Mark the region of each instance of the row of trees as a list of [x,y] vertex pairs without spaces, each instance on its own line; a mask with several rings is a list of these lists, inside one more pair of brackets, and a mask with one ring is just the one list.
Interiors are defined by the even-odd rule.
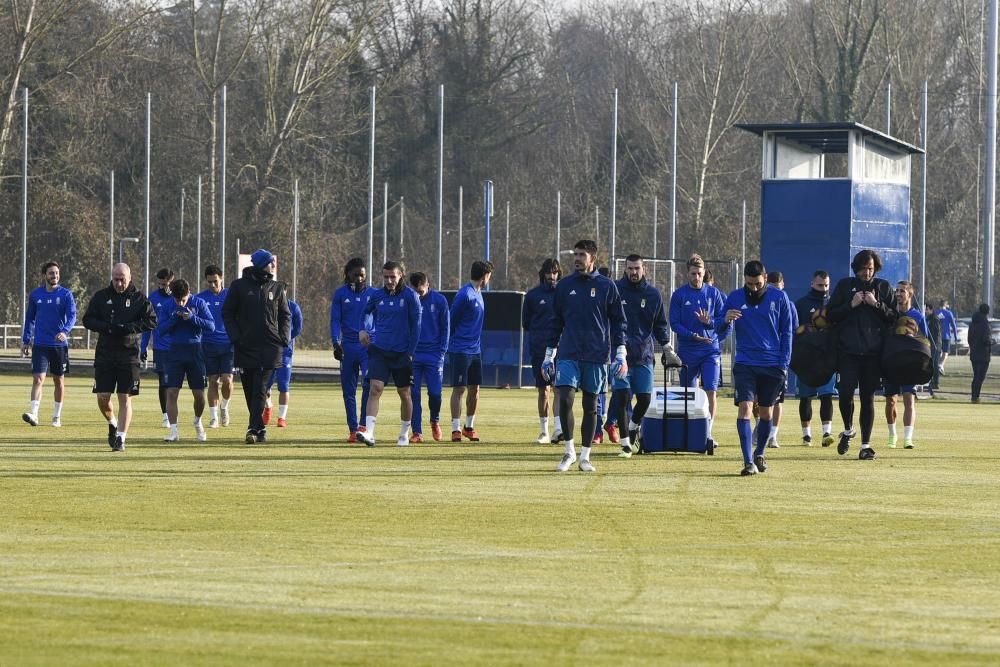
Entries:
[[[328,298],[348,257],[367,253],[369,88],[377,87],[376,214],[381,213],[381,185],[388,182],[392,201],[406,197],[406,238],[391,225],[389,248],[401,246],[409,268],[435,271],[439,86],[445,86],[445,261],[440,283],[451,288],[457,281],[458,187],[465,189],[464,257],[471,261],[483,244],[481,182],[492,179],[498,204],[510,201],[511,245],[506,255],[493,243],[500,287],[523,289],[534,283],[538,263],[555,248],[556,191],[561,192],[563,243],[594,234],[596,209],[606,230],[611,184],[611,94],[619,90],[617,248],[664,257],[672,171],[673,83],[678,81],[677,252],[723,259],[739,256],[741,201],[748,203],[752,231],[758,202],[759,141],[731,127],[738,121],[856,121],[884,129],[886,86],[893,86],[892,133],[920,145],[921,86],[929,80],[928,283],[934,296],[956,295],[961,310],[977,300],[979,158],[982,132],[982,3],[964,0],[738,0],[587,3],[569,10],[536,0],[189,0],[167,8],[153,0],[9,0],[0,11],[0,214],[0,243],[20,247],[22,88],[31,90],[29,161],[29,270],[50,257],[62,262],[68,283],[84,298],[106,281],[108,258],[109,174],[116,174],[116,223],[120,236],[141,236],[144,224],[146,92],[152,93],[151,245],[154,268],[166,264],[195,279],[193,225],[195,182],[203,177],[203,264],[219,258],[220,90],[227,89],[227,258],[233,258],[237,236],[243,248],[268,246],[281,257],[291,257],[292,187],[298,179],[301,193],[298,297],[306,314],[308,343],[325,340]],[[18,321],[20,306],[19,263],[0,264],[4,321]],[[659,201],[660,249],[651,248],[653,200]],[[185,236],[179,230],[182,188],[187,197]],[[749,234],[748,253],[756,253],[756,232]],[[132,247],[131,264],[142,266]]]

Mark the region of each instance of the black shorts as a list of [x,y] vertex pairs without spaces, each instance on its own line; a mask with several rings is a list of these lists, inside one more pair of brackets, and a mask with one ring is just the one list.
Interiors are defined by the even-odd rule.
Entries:
[[102,358],[95,358],[94,366],[95,372],[95,379],[92,393],[109,394],[116,393],[121,394],[138,395],[140,388],[140,364],[138,356],[123,356],[118,357]]
[[368,368],[367,379],[380,381],[387,385],[390,377],[397,388],[410,387],[413,383],[413,375],[412,362],[407,352],[399,352],[385,351],[373,345],[368,348]]

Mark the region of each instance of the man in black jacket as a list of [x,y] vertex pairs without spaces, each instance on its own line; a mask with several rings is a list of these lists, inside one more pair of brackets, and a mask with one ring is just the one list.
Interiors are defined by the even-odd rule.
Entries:
[[859,459],[870,460],[875,458],[875,451],[871,448],[870,439],[874,421],[874,394],[881,384],[880,357],[885,332],[897,317],[893,287],[886,281],[875,277],[882,267],[882,260],[874,250],[863,250],[856,254],[850,265],[856,276],[842,279],[837,283],[828,306],[828,318],[836,325],[837,346],[839,406],[844,425],[837,450],[841,456],[849,450],[849,441],[856,435],[853,424],[855,388],[859,391],[860,419],[862,442]]
[[988,319],[989,305],[981,304],[973,316],[968,332],[969,357],[973,368],[973,376],[971,390],[971,401],[977,404],[980,400],[980,393],[990,364],[992,347],[991,330]]
[[[131,397],[139,393],[140,362],[139,358],[140,338],[143,332],[152,331],[157,323],[155,312],[147,298],[132,285],[130,267],[122,262],[113,266],[111,285],[95,293],[88,305],[82,321],[86,328],[99,334],[94,360],[95,376],[93,391],[97,396],[98,407],[108,422],[108,443],[114,451],[124,451],[128,428],[132,417]],[[117,420],[110,401],[112,392],[117,394],[119,407]]]
[[273,370],[281,365],[283,350],[290,343],[291,315],[287,299],[285,284],[274,279],[276,263],[274,256],[268,250],[260,249],[251,254],[251,266],[244,269],[242,277],[231,283],[222,311],[225,328],[235,348],[234,365],[241,370],[241,381],[249,413],[249,423],[245,438],[247,444],[266,442],[266,430],[263,421],[263,411],[266,405],[267,393],[266,384]]
[[933,362],[933,375],[929,385],[931,397],[934,395],[933,391],[938,389],[939,381],[939,361],[942,349],[942,329],[940,320],[936,317],[934,309],[931,303],[927,302],[925,305],[924,313],[929,332],[929,337],[932,349],[931,352]]

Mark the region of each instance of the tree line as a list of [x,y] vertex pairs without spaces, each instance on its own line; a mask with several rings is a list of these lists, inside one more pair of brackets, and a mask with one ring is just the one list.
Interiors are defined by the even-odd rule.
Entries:
[[[28,160],[29,290],[43,260],[59,260],[67,285],[83,300],[107,282],[109,177],[114,171],[116,236],[142,236],[144,228],[146,93],[152,98],[151,269],[166,265],[196,283],[194,223],[196,179],[203,178],[202,265],[218,260],[220,223],[221,91],[226,87],[226,260],[234,258],[237,237],[243,249],[267,246],[281,258],[291,258],[293,183],[301,190],[297,293],[307,321],[306,344],[327,339],[328,301],[348,257],[367,254],[369,90],[376,87],[375,259],[381,260],[382,184],[390,191],[388,250],[448,289],[458,284],[458,187],[462,188],[464,264],[481,256],[484,243],[482,181],[495,183],[493,253],[496,288],[526,289],[534,284],[540,261],[555,252],[556,192],[561,194],[562,246],[599,232],[605,252],[612,172],[611,98],[618,89],[617,250],[666,257],[672,180],[676,176],[677,256],[740,257],[740,204],[746,199],[749,213],[748,255],[756,254],[760,139],[731,127],[736,121],[855,121],[886,130],[886,88],[891,85],[890,133],[920,146],[922,82],[929,86],[927,228],[929,297],[956,296],[958,311],[970,310],[979,299],[979,195],[982,179],[984,5],[970,0],[630,0],[557,6],[537,0],[189,0],[170,6],[151,0],[9,0],[0,6],[0,242],[14,251],[0,268],[4,322],[20,319],[20,263],[23,88],[30,90]],[[444,275],[436,277],[439,86],[444,86]],[[674,81],[678,89],[676,175],[673,171]],[[126,247],[126,259],[141,273],[139,245]],[[915,173],[911,207],[917,222],[920,183]],[[658,248],[652,248],[654,199],[658,205]],[[501,240],[510,201],[510,251]],[[405,201],[404,237],[399,239],[400,197]],[[180,228],[183,189],[185,217],[183,237]],[[836,276],[848,267],[826,267]]]

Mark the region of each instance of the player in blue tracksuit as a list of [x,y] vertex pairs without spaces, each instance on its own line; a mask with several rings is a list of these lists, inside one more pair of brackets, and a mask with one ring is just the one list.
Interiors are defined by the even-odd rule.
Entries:
[[[627,432],[621,440],[621,457],[627,458],[638,451],[638,434],[641,422],[650,404],[654,382],[654,342],[659,344],[663,350],[661,362],[665,367],[677,360],[670,345],[670,335],[661,295],[658,289],[646,281],[643,258],[635,253],[625,258],[625,276],[616,283],[620,294],[627,323],[626,356],[628,364],[628,373],[625,377],[613,379],[613,404],[617,411],[617,419],[620,424],[628,424]],[[635,396],[636,402],[631,411],[631,423],[628,416],[630,394]]]
[[677,337],[677,354],[687,367],[687,372],[681,371],[681,381],[684,386],[696,386],[699,376],[702,388],[706,394],[709,411],[708,430],[708,443],[714,448],[715,442],[711,434],[717,407],[717,393],[721,379],[721,343],[725,336],[716,331],[714,319],[724,313],[724,297],[721,291],[706,282],[706,270],[704,261],[700,255],[694,253],[687,262],[688,283],[678,288],[671,296],[669,307],[670,326]]
[[450,316],[448,302],[444,295],[430,288],[427,276],[421,272],[415,272],[410,275],[409,282],[420,298],[422,312],[419,339],[413,363],[413,381],[411,392],[413,405],[411,442],[422,442],[422,421],[421,388],[425,382],[427,387],[432,436],[435,441],[441,441],[440,416],[444,362],[450,335]]
[[[766,446],[770,448],[779,448],[777,440],[785,395],[788,390],[790,372],[786,372],[786,380],[779,394],[778,400],[774,405],[772,410],[771,427],[769,437]],[[787,294],[784,291],[784,285],[783,274],[779,271],[770,271],[767,275],[767,279],[769,286],[782,291],[788,299]],[[793,337],[795,331],[799,325],[797,310],[789,297],[789,303],[792,320]]]
[[[573,403],[577,389],[583,390],[582,448],[579,464],[580,471],[591,472],[595,469],[590,461],[591,439],[595,429],[598,393],[607,383],[609,349],[614,345],[615,357],[611,370],[618,377],[625,377],[628,372],[626,356],[626,319],[618,289],[613,281],[597,272],[597,244],[591,240],[579,240],[574,247],[574,273],[560,280],[556,288],[554,304],[555,326],[549,340],[542,366],[543,377],[555,377],[555,385],[559,390],[560,413],[565,441],[565,453],[557,467],[557,472],[565,472],[577,459],[573,434]],[[558,366],[555,360],[558,347]]]
[[[767,285],[765,268],[760,261],[751,260],[744,267],[745,287],[729,294],[725,303],[725,312],[716,317],[714,324],[717,331],[722,332],[730,326],[734,329],[736,348],[733,371],[733,378],[739,410],[737,424],[744,464],[742,475],[752,475],[768,470],[764,453],[770,430],[772,409],[784,385],[790,360],[793,329],[793,316],[791,303],[783,291]],[[759,410],[756,448],[752,450],[752,429],[750,421],[755,400]]]
[[554,426],[552,437],[549,432],[549,400],[552,381],[541,376],[541,365],[544,358],[546,347],[555,325],[554,302],[555,289],[562,273],[558,259],[548,258],[543,262],[539,272],[539,285],[529,290],[525,296],[522,309],[522,328],[528,333],[530,362],[538,395],[537,406],[541,429],[536,444],[560,443],[563,436],[559,416],[557,399],[552,401]]
[[[164,375],[167,367],[170,345],[169,333],[158,333],[159,326],[156,331],[147,331],[142,336],[140,344],[140,360],[145,363],[148,357],[148,344],[152,335],[153,341],[154,367],[158,377],[158,392],[162,416],[162,427],[167,428],[170,424],[169,417],[167,411],[167,386],[164,380]],[[158,289],[149,295],[148,299],[152,305],[158,322],[163,323],[175,308],[175,304],[170,294],[169,286],[174,277],[173,271],[168,268],[161,268],[156,274]]]
[[291,315],[291,330],[289,343],[283,350],[281,366],[273,370],[267,384],[267,394],[268,398],[265,410],[271,409],[271,389],[274,383],[277,382],[279,391],[279,402],[277,426],[283,428],[287,427],[287,416],[290,394],[290,385],[293,365],[294,339],[301,334],[303,326],[303,320],[301,308],[293,300],[288,300],[288,304]]
[[47,373],[52,375],[54,388],[54,409],[51,424],[55,427],[61,426],[61,412],[65,390],[64,376],[69,367],[68,339],[76,320],[77,312],[74,297],[68,289],[59,285],[60,269],[58,262],[50,261],[42,265],[43,285],[33,290],[29,296],[22,332],[22,355],[26,356],[31,349],[33,383],[31,391],[29,411],[22,414],[22,420],[33,426],[37,426],[42,387]]
[[[479,442],[479,437],[474,427],[474,423],[482,379],[481,348],[481,339],[485,315],[485,308],[481,292],[489,282],[493,272],[493,264],[487,261],[477,261],[472,264],[469,282],[456,293],[450,308],[451,334],[448,347],[448,360],[451,367],[451,382],[453,389],[450,401],[452,424],[451,442],[460,442],[463,436],[474,442]],[[466,418],[463,428],[461,417],[463,397],[468,387],[468,394],[465,398]]]
[[222,269],[216,265],[207,265],[204,274],[207,288],[196,296],[206,302],[215,323],[215,331],[202,333],[202,349],[204,354],[208,384],[207,399],[210,416],[209,429],[228,425],[230,420],[228,409],[233,387],[234,359],[234,349],[226,331],[221,311],[229,290],[224,285]]
[[[359,377],[367,378],[368,364],[368,350],[359,340],[359,327],[360,315],[367,306],[371,297],[379,294],[382,290],[367,286],[367,273],[365,262],[360,258],[356,257],[349,260],[344,268],[344,284],[334,292],[331,303],[330,330],[334,356],[340,362],[341,370],[340,378],[349,434],[348,442],[357,442],[356,434],[359,428],[359,409],[357,403],[357,387]],[[363,379],[360,414],[363,419],[369,394],[368,380]]]
[[[885,413],[889,434],[888,447],[895,448],[897,443],[896,418],[897,397],[901,395],[903,400],[904,448],[914,449],[913,435],[915,423],[916,401],[916,389],[914,385],[898,385],[883,381],[883,389],[886,402]],[[929,328],[921,310],[914,305],[914,287],[910,281],[898,281],[894,291],[899,316],[897,328],[904,317],[912,318],[912,323],[907,323],[911,328],[910,334],[930,337]]]
[[934,313],[940,323],[942,335],[942,345],[940,359],[938,362],[938,371],[940,375],[945,375],[944,365],[948,357],[952,345],[958,338],[956,318],[950,308],[949,302],[945,299],[942,299],[939,304],[939,309]]
[[204,442],[207,438],[201,419],[205,406],[205,387],[207,383],[204,354],[202,348],[202,334],[215,331],[215,322],[206,302],[190,293],[190,287],[185,279],[177,279],[170,283],[169,288],[174,307],[158,324],[155,334],[158,339],[166,338],[170,340],[168,359],[162,379],[167,388],[167,408],[170,426],[170,430],[164,441],[175,442],[179,440],[178,425],[178,396],[185,377],[194,398],[194,424],[197,440]]
[[[402,262],[388,261],[382,266],[383,288],[371,298],[355,324],[362,344],[368,347],[369,357],[368,376],[370,392],[366,407],[366,429],[357,433],[357,439],[370,447],[375,445],[375,427],[381,397],[386,383],[392,378],[401,401],[401,427],[396,446],[409,446],[409,430],[412,417],[412,399],[410,391],[413,373],[413,361],[419,340],[421,316],[420,298],[415,291],[405,284]],[[367,317],[371,317],[371,333],[364,329]]]
[[[796,381],[796,394],[799,401],[799,413],[803,436],[802,441],[805,446],[811,446],[812,397],[818,396],[820,403],[820,413],[822,429],[822,446],[829,447],[835,442],[832,435],[833,403],[838,396],[836,386],[836,372],[823,386],[814,387],[804,384],[800,378]],[[810,285],[810,291],[794,303],[799,324],[809,326],[823,313],[829,301],[830,277],[826,270],[816,270]]]

